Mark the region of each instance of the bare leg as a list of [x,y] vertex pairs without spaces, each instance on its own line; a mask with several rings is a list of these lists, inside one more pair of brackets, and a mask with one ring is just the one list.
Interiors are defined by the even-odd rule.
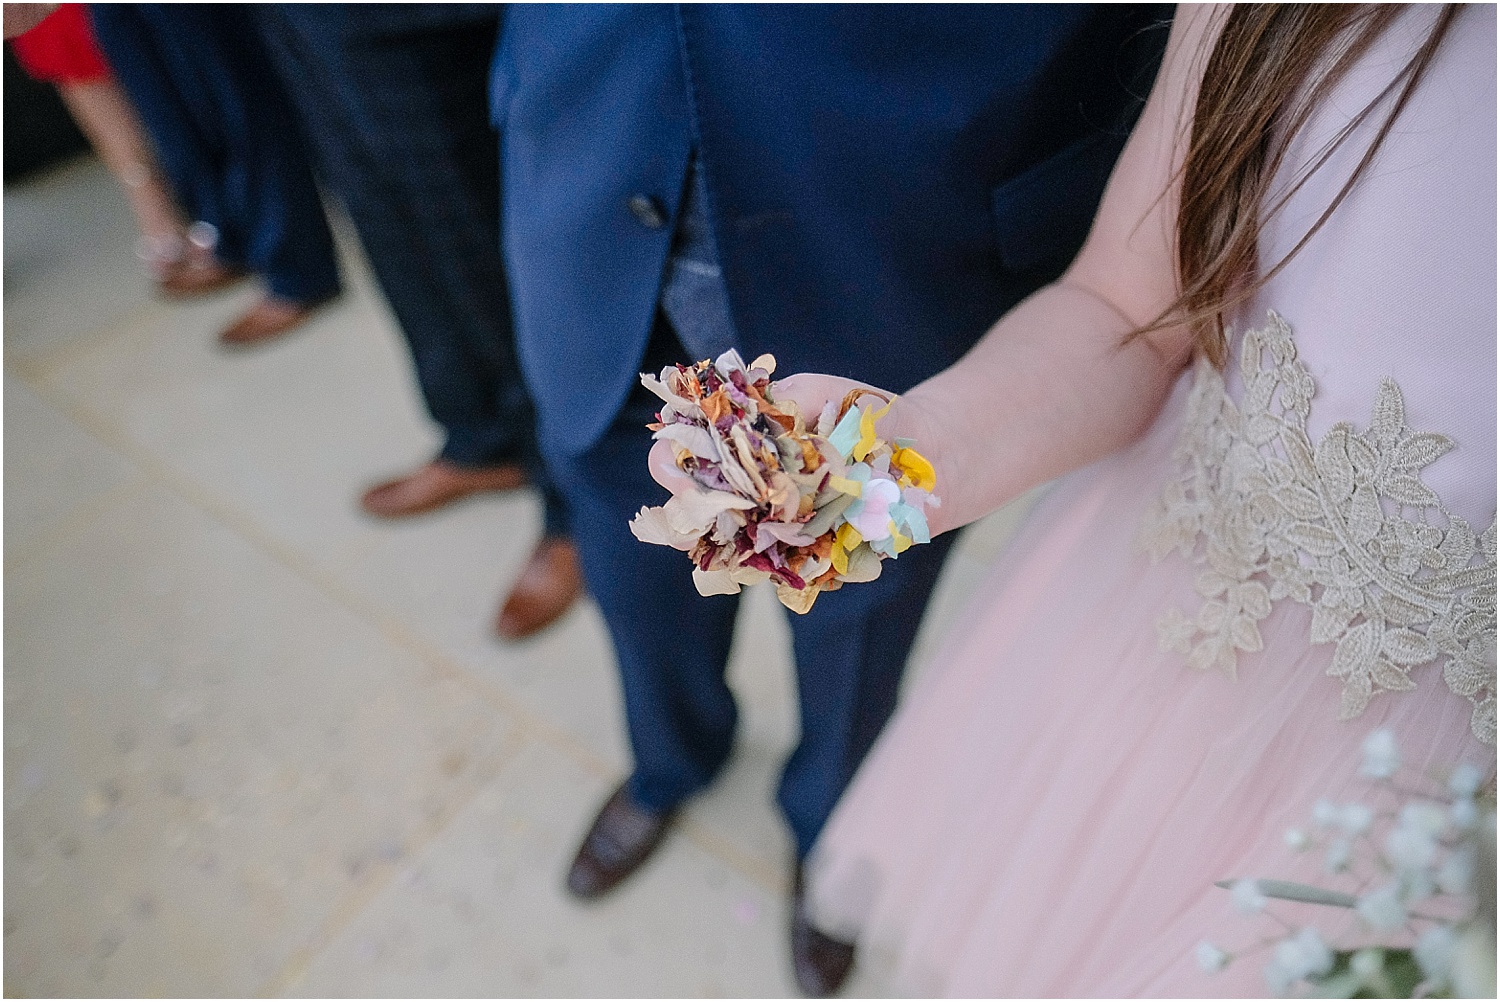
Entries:
[[142,235],[154,244],[180,243],[186,228],[186,224],[156,166],[141,125],[120,88],[112,80],[60,85],[59,93],[74,119],[106,166],[123,185]]
[[59,94],[100,158],[121,183],[142,236],[137,254],[147,263],[164,294],[180,296],[210,291],[240,279],[242,273],[217,261],[213,255],[214,235],[205,223],[188,226],[157,166],[142,126],[127,97],[113,80],[60,85]]

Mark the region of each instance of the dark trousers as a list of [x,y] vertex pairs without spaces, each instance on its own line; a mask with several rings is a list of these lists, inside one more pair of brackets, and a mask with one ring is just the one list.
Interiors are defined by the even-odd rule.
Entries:
[[156,150],[162,169],[184,209],[194,218],[214,225],[220,235],[215,254],[228,263],[245,266],[262,276],[275,296],[307,304],[337,294],[339,283],[332,238],[298,133],[291,105],[272,73],[249,12],[243,5],[173,4],[91,4],[91,15],[99,45],[140,116]]
[[388,7],[279,4],[256,9],[274,63],[292,94],[324,180],[346,206],[379,283],[406,338],[427,410],[446,432],[441,456],[462,465],[525,462],[544,493],[548,535],[566,534],[565,509],[547,481],[535,447],[533,405],[519,373],[505,273],[500,251],[500,197],[497,140],[488,115],[488,72],[498,29],[499,8],[476,5]]
[[[738,713],[725,677],[739,596],[698,596],[691,580],[691,563],[682,552],[637,541],[626,526],[642,505],[663,504],[666,494],[649,476],[646,458],[653,441],[645,428],[661,401],[638,387],[602,440],[576,458],[551,453],[546,458],[569,505],[586,579],[609,626],[619,664],[635,765],[629,792],[639,804],[655,811],[670,809],[711,782],[731,752]],[[782,772],[777,799],[792,830],[799,859],[810,850],[833,807],[895,707],[901,675],[927,601],[954,538],[950,533],[885,563],[880,579],[821,595],[808,615],[791,617],[800,704],[801,739]],[[687,356],[661,317],[641,369],[654,372]]]

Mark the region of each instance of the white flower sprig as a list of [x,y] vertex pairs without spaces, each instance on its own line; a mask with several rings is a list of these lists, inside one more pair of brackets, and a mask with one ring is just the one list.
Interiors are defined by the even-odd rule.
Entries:
[[[1394,795],[1400,806],[1382,810],[1360,802],[1337,804],[1325,799],[1313,805],[1311,828],[1286,831],[1285,844],[1296,853],[1321,849],[1326,872],[1361,877],[1363,890],[1358,895],[1282,880],[1243,878],[1221,881],[1234,908],[1243,914],[1264,913],[1284,925],[1287,934],[1233,953],[1206,941],[1197,945],[1194,956],[1200,969],[1215,973],[1249,952],[1271,951],[1263,972],[1270,991],[1283,996],[1297,989],[1319,997],[1427,997],[1443,993],[1475,998],[1495,996],[1495,809],[1493,793],[1483,796],[1484,773],[1471,763],[1460,764],[1439,784],[1431,777],[1419,777],[1421,788],[1397,785],[1403,766],[1396,740],[1388,730],[1377,730],[1363,742],[1360,771],[1387,801]],[[1268,909],[1274,899],[1343,908],[1356,917],[1353,928],[1383,942],[1406,940],[1408,946],[1338,945],[1313,926],[1295,927]]]

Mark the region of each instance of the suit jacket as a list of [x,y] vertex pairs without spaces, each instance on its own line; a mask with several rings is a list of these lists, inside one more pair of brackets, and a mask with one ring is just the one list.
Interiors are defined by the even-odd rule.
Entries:
[[400,36],[494,20],[501,15],[504,5],[495,3],[360,3],[356,4],[289,4],[284,6],[305,6],[325,9],[313,16],[328,24],[335,25],[350,37],[376,38]]
[[773,351],[783,373],[826,370],[901,392],[956,361],[1004,311],[1061,272],[1085,237],[1104,184],[1150,86],[1167,34],[1170,6],[1058,5],[953,6],[517,5],[508,10],[492,77],[492,107],[501,132],[505,238],[522,364],[539,409],[543,446],[576,455],[598,440],[630,393],[651,330],[689,158],[696,149],[706,178],[708,209],[740,346],[747,358]]

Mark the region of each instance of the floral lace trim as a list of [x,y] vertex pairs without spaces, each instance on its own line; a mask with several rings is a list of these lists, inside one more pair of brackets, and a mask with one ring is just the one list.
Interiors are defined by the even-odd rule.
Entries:
[[1338,645],[1327,674],[1344,679],[1340,720],[1359,716],[1375,694],[1415,689],[1412,671],[1443,659],[1443,677],[1451,691],[1473,702],[1472,733],[1491,746],[1496,740],[1496,524],[1477,536],[1467,522],[1448,511],[1418,473],[1455,446],[1447,436],[1407,428],[1402,393],[1389,377],[1380,386],[1368,428],[1361,432],[1348,422],[1337,423],[1315,444],[1305,430],[1315,383],[1294,349],[1290,327],[1272,311],[1264,328],[1246,333],[1239,362],[1245,391],[1240,406],[1229,399],[1221,373],[1200,359],[1173,461],[1180,471],[1147,515],[1137,542],[1158,561],[1175,549],[1202,568],[1194,586],[1204,600],[1193,619],[1173,607],[1157,623],[1161,647],[1183,653],[1192,667],[1235,674],[1238,652],[1263,649],[1258,625],[1278,599],[1289,598],[1312,607],[1311,642]]

